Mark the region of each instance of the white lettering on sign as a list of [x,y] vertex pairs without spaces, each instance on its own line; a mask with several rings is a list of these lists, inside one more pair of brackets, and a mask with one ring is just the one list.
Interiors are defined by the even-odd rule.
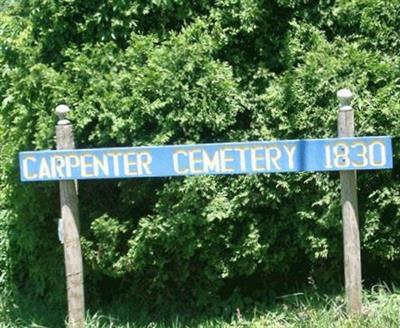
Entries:
[[150,167],[152,160],[152,158],[149,152],[139,152],[137,155],[138,175],[142,175],[144,174],[151,175],[151,171]]
[[288,156],[288,165],[290,169],[294,169],[294,155],[296,147],[297,146],[292,145],[290,146],[284,145],[283,147],[285,151],[287,156]]
[[27,158],[26,156],[24,160],[22,163],[22,167],[24,176],[28,178],[29,179],[35,179],[39,176],[36,174],[31,174],[29,171],[29,161],[33,162],[34,164],[36,161],[37,160],[33,157],[29,156]]
[[234,171],[234,168],[230,166],[234,159],[230,153],[233,150],[230,148],[224,148],[226,149],[221,149],[220,153],[221,163],[221,172],[224,173],[230,173]]
[[41,163],[40,161],[39,178],[43,179],[47,178],[51,178],[52,176],[50,172],[50,169],[48,164],[45,158],[42,158]]
[[219,157],[219,153],[217,152],[213,153],[215,154],[210,155],[204,150],[202,151],[203,161],[203,171],[206,172],[212,172],[210,171],[220,172],[221,167]]
[[94,177],[94,169],[93,156],[90,156],[90,154],[84,154],[80,156],[80,160],[81,166],[80,164],[81,172],[82,176],[87,178]]
[[123,160],[124,174],[127,176],[135,176],[138,174],[137,171],[137,163],[135,157],[135,152],[129,152],[124,154],[123,155]]
[[197,173],[201,173],[202,171],[202,167],[201,169],[202,163],[202,151],[199,149],[193,149],[188,152],[189,154],[189,167],[190,173],[196,174]]
[[[386,150],[385,146],[382,142],[378,141],[374,141],[376,142],[372,142],[369,146],[369,160],[371,165],[377,167],[386,165]],[[377,154],[377,153],[381,155],[380,156],[376,156],[373,154]]]
[[73,169],[79,167],[80,163],[79,157],[76,155],[70,154],[72,155],[66,156],[65,160],[66,164],[66,175],[67,177],[71,177],[72,175]]
[[[101,173],[102,174],[106,176],[109,175],[109,165],[107,156],[104,153],[101,157],[101,159],[97,156],[93,156],[94,176],[98,177]],[[77,167],[79,166],[79,162],[78,160],[77,165],[73,167]],[[78,156],[75,156],[75,160],[77,157]]]
[[260,163],[260,166],[258,166],[259,162],[263,160],[263,158],[260,153],[263,149],[264,148],[260,146],[258,147],[253,147],[250,149],[251,159],[251,167],[253,171],[258,172],[256,171],[261,171],[263,168]]
[[393,167],[391,137],[364,137],[270,141],[210,144],[157,146],[93,149],[32,151],[19,153],[21,179],[24,181],[123,178],[154,177],[184,175],[215,174],[241,174],[295,172],[306,171],[327,171],[384,169]]
[[368,149],[366,145],[364,143],[360,142],[356,142],[350,146],[351,148],[356,150],[356,159],[352,162],[355,167],[364,167],[368,165],[368,156],[367,158],[368,153]]
[[244,172],[250,169],[254,172],[281,171],[283,166],[288,166],[291,171],[295,166],[295,157],[296,145],[289,145],[282,147],[276,146],[260,146],[256,145],[251,147],[224,147],[211,152],[204,149],[191,149],[187,150],[181,149],[175,150],[172,156],[173,171],[177,174],[185,174],[232,173],[236,171]]
[[190,171],[188,170],[190,169],[182,167],[180,163],[181,163],[182,159],[180,161],[179,156],[184,157],[182,156],[188,157],[187,152],[181,150],[177,150],[173,155],[173,163],[174,171],[178,174],[186,174]]
[[249,147],[235,147],[234,150],[235,150],[239,153],[240,163],[240,169],[242,172],[246,170],[246,161],[245,152],[249,150]]
[[266,158],[269,159],[270,163],[268,163],[267,167],[271,167],[271,164],[272,163],[273,164],[275,169],[277,170],[281,170],[281,168],[278,161],[281,158],[282,154],[281,150],[277,147],[270,147],[265,149],[268,151],[268,157],[266,154]]
[[122,154],[119,152],[110,152],[105,155],[107,155],[112,157],[112,161],[113,171],[115,175],[116,176],[120,176],[119,161],[118,163],[119,159],[118,159]]
[[78,174],[84,178],[105,177],[109,176],[112,171],[117,176],[121,175],[120,162],[122,159],[122,173],[127,176],[132,176],[151,175],[151,166],[152,159],[150,153],[145,151],[139,152],[129,152],[125,153],[117,152],[109,152],[98,155],[89,153],[73,154],[66,154],[64,155],[56,154],[47,158],[41,158],[36,172],[31,170],[32,164],[37,164],[37,159],[31,156],[25,157],[22,162],[22,171],[25,177],[32,179],[48,179],[69,178],[73,179],[74,175]]
[[340,168],[347,168],[351,166],[357,168],[364,168],[369,166],[376,167],[384,167],[386,164],[386,151],[385,144],[380,141],[375,141],[369,144],[359,141],[357,141],[348,143],[340,142],[333,145],[325,145],[325,169]]

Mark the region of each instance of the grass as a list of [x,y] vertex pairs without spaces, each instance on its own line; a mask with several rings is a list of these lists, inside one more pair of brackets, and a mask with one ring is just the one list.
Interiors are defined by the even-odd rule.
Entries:
[[[246,310],[236,309],[229,318],[223,317],[199,317],[195,318],[182,316],[171,319],[153,319],[143,314],[139,317],[130,313],[131,304],[115,304],[109,309],[87,314],[87,328],[195,328],[239,328],[250,327],[259,328],[314,327],[351,328],[355,327],[366,328],[400,328],[400,290],[390,290],[385,286],[377,286],[363,294],[363,314],[358,317],[349,317],[346,312],[343,296],[328,296],[315,293],[297,293],[278,297],[274,306],[260,306]],[[36,327],[63,327],[65,322],[53,321],[48,317],[57,313],[47,309],[41,309],[39,303],[29,309],[18,308],[6,309],[0,305],[0,327],[5,328]],[[42,322],[52,322],[46,326]]]

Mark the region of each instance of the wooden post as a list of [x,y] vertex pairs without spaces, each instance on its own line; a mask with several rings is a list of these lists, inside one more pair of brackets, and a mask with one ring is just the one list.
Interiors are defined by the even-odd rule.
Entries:
[[[360,241],[358,214],[357,190],[357,184],[356,171],[341,171],[340,174],[343,231],[344,253],[344,264],[346,299],[348,312],[353,315],[361,314],[362,308],[362,293],[361,270]],[[354,112],[351,104],[352,94],[350,90],[346,89],[340,89],[337,94],[340,104],[338,116],[338,137],[354,137]]]
[[[77,191],[74,180],[68,180],[64,181],[60,181],[60,200],[63,229],[63,239],[67,287],[68,307],[68,313],[69,317],[68,326],[71,328],[82,328],[85,324],[84,291],[83,284],[83,265],[79,232],[79,220]],[[60,105],[55,109],[59,119],[56,130],[57,149],[73,149],[75,148],[71,123],[66,119],[66,115],[69,111],[68,105]]]

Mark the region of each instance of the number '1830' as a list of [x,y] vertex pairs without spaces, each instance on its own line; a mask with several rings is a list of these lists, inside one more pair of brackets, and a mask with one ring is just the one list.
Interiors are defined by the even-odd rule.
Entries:
[[384,166],[386,163],[386,151],[385,144],[379,141],[375,141],[368,144],[361,142],[348,143],[340,142],[333,145],[325,145],[325,168],[330,169],[335,167],[340,168],[354,167],[355,168],[361,168],[369,166],[376,167]]

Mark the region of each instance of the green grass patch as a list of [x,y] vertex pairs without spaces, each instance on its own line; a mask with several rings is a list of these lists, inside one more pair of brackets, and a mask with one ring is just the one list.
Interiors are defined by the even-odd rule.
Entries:
[[[363,327],[367,328],[400,327],[400,291],[396,289],[390,289],[386,286],[377,286],[363,294],[363,314],[358,317],[351,317],[347,315],[343,296],[327,296],[316,292],[298,293],[278,296],[274,305],[260,305],[247,309],[235,309],[227,316],[205,316],[181,315],[174,317],[166,318],[151,316],[147,314],[138,312],[134,304],[122,303],[115,303],[94,313],[89,309],[87,316],[87,328],[187,328],[229,328],[252,327],[258,328],[301,327]],[[52,309],[40,304],[33,304],[22,306],[13,305],[5,307],[6,302],[3,298],[0,307],[0,327],[14,328],[25,327],[63,327],[65,323],[62,310]]]

